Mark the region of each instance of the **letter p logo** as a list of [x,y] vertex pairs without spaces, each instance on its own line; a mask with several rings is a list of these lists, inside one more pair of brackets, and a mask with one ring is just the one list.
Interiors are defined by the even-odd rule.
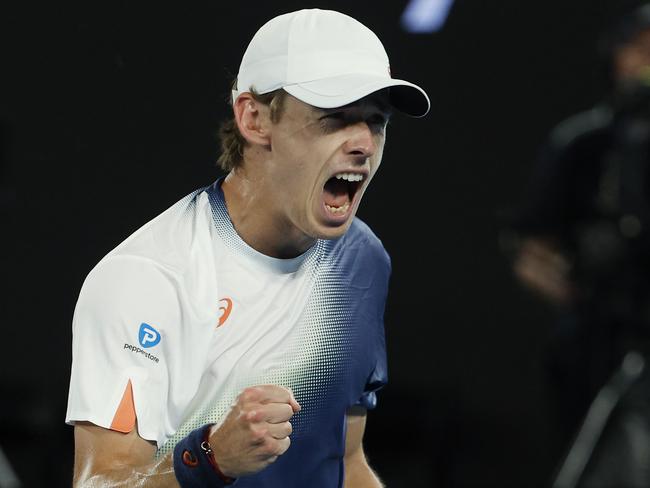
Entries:
[[157,331],[151,326],[143,322],[140,327],[139,334],[139,341],[142,347],[147,348],[152,347],[156,345],[160,342],[161,337],[158,331]]

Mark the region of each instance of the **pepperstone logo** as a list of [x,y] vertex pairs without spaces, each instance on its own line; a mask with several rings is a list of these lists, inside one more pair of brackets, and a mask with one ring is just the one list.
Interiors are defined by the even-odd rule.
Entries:
[[[147,323],[141,323],[138,336],[140,345],[144,348],[148,348],[156,346],[161,341],[161,335],[157,330]],[[123,348],[137,354],[141,354],[145,357],[157,363],[159,362],[159,358],[140,348],[131,344],[125,343]]]
[[126,349],[132,352],[144,355],[147,358],[157,363],[159,362],[159,358],[147,352],[140,348],[127,343],[124,344],[124,349]]
[[141,347],[148,348],[153,347],[160,342],[161,337],[158,331],[148,324],[142,323],[140,327],[139,334],[139,340]]

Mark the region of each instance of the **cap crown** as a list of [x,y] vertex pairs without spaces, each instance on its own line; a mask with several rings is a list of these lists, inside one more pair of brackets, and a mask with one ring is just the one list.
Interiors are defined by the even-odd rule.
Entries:
[[238,77],[237,88],[239,92],[248,91],[253,88],[259,93],[266,93],[289,85],[336,77],[344,75],[364,73],[369,75],[390,78],[389,60],[383,45],[379,39],[372,31],[355,19],[344,14],[330,10],[306,9],[281,15],[269,21],[259,29],[250,42],[241,62]]

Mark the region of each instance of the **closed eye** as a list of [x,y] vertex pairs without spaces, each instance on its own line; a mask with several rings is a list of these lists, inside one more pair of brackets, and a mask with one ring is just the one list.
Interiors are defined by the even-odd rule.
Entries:
[[326,132],[330,132],[338,129],[343,127],[346,123],[346,116],[344,112],[331,112],[319,117],[319,123],[322,129]]
[[342,112],[331,112],[333,113],[328,113],[320,117],[320,120],[327,119],[342,120],[345,118],[345,114]]
[[[331,132],[343,127],[363,121],[361,117],[342,111],[337,111],[323,114],[318,120],[321,127],[325,132]],[[382,112],[371,115],[365,121],[373,133],[379,133],[383,132],[388,121],[390,115]]]

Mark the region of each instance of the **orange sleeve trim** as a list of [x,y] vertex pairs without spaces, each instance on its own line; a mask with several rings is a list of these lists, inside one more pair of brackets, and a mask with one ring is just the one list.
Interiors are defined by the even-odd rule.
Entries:
[[122,398],[114,417],[110,427],[113,430],[124,433],[129,433],[135,428],[136,416],[133,397],[132,385],[130,380],[129,380]]

